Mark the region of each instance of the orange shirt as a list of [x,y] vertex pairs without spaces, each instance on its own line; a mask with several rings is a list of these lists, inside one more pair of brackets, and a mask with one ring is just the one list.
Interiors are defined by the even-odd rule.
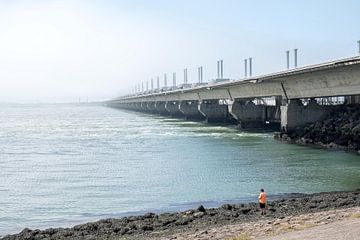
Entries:
[[265,192],[261,192],[258,198],[259,198],[259,203],[265,204],[266,202],[266,193]]

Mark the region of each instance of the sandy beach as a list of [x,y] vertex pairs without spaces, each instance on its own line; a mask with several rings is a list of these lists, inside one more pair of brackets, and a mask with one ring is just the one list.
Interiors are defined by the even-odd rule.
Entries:
[[160,239],[195,240],[215,239],[242,240],[252,239],[267,240],[302,240],[306,239],[319,240],[352,240],[359,239],[360,233],[360,207],[354,207],[345,209],[324,211],[310,214],[304,214],[297,216],[292,216],[281,218],[269,219],[265,217],[254,222],[230,225],[219,227],[210,228],[206,230],[189,233],[177,234],[170,237],[165,237]]

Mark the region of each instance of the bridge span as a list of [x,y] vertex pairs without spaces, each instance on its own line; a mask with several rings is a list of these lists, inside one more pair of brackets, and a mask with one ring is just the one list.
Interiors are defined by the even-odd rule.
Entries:
[[218,79],[214,82],[187,88],[183,87],[167,91],[149,91],[139,94],[124,96],[105,102],[108,106],[117,108],[198,120],[204,120],[210,122],[224,122],[230,120],[235,121],[243,128],[263,127],[270,125],[278,124],[283,130],[287,131],[303,125],[321,120],[329,113],[336,110],[336,104],[358,104],[360,100],[360,56],[303,67],[280,72],[237,80]]

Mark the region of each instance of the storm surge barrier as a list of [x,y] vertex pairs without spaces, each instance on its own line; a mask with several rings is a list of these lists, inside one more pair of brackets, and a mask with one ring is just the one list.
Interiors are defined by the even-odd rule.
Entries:
[[[289,131],[298,127],[324,119],[330,112],[335,111],[337,105],[346,104],[360,104],[360,56],[349,58],[303,67],[255,77],[250,76],[239,80],[223,79],[221,73],[215,81],[207,83],[202,82],[202,68],[198,71],[202,83],[192,85],[186,84],[169,88],[146,91],[116,98],[106,102],[107,106],[117,108],[194,120],[213,122],[225,122],[230,121],[235,122],[243,128],[262,128],[270,126]],[[218,67],[222,72],[222,66]]]

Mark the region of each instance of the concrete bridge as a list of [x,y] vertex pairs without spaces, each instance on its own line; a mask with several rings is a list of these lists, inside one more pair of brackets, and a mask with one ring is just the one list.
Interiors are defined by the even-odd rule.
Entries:
[[189,88],[181,88],[169,91],[151,92],[121,97],[108,101],[107,105],[112,107],[195,120],[203,120],[209,122],[218,122],[235,121],[243,128],[265,127],[274,124],[286,131],[291,130],[297,127],[323,119],[329,113],[334,110],[339,102],[344,104],[359,103],[360,87],[360,57],[353,57],[315,65],[239,80],[229,80],[219,79],[215,82]]

